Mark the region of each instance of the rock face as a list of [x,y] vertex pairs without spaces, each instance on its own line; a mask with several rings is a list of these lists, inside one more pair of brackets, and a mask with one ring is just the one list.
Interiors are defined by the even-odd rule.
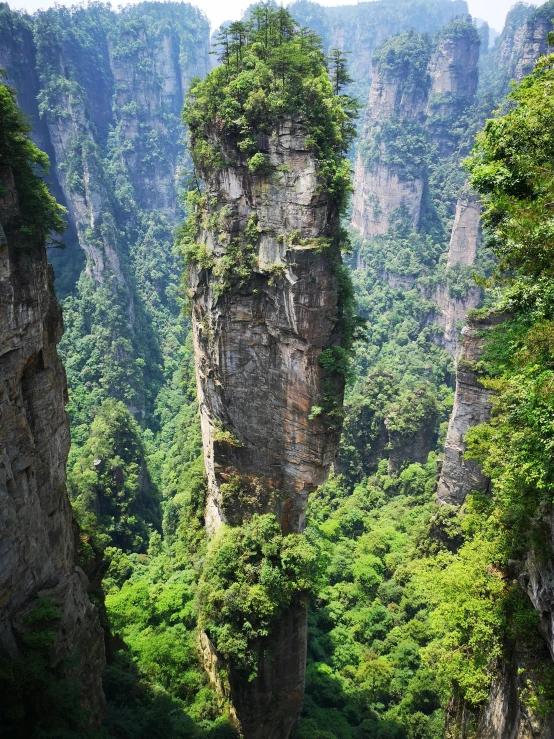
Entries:
[[[387,143],[382,134],[382,130],[388,123],[400,120],[417,127],[424,122],[430,82],[428,74],[419,70],[420,59],[415,57],[403,59],[394,65],[378,60],[374,63],[371,88],[362,137],[364,141],[357,158],[355,168],[352,223],[365,240],[387,233],[391,218],[401,207],[405,208],[414,228],[419,224],[424,186],[423,173],[407,177],[402,166],[391,164],[387,155]],[[372,144],[370,151],[367,144]]]
[[93,723],[98,724],[104,709],[101,675],[104,665],[104,639],[97,612],[87,596],[88,581],[83,571],[76,565],[75,534],[71,509],[65,485],[65,468],[69,447],[69,424],[64,408],[67,398],[65,374],[55,349],[63,330],[61,312],[53,292],[53,273],[47,263],[44,243],[22,248],[17,242],[16,234],[21,225],[11,168],[4,166],[0,170],[0,297],[0,532],[0,644],[13,659],[19,656],[27,618],[37,596],[48,596],[61,615],[50,654],[51,664],[63,674],[81,681],[81,702],[92,711]]
[[440,40],[437,48],[433,54],[429,66],[429,73],[432,81],[431,94],[456,96],[462,104],[471,101],[477,89],[478,77],[479,43],[473,38],[467,35],[463,35],[459,37],[445,37]]
[[547,32],[554,30],[552,23],[554,16],[554,4],[551,0],[536,8],[531,4],[517,3],[508,13],[504,28],[493,49],[483,59],[481,76],[484,81],[484,87],[494,92],[495,98],[499,100],[509,92],[511,80],[520,80],[531,72],[538,58],[548,50]]
[[368,240],[387,233],[392,224],[392,220],[403,208],[414,229],[419,228],[424,208],[424,195],[427,185],[426,171],[421,162],[410,160],[414,151],[399,149],[398,126],[402,127],[402,136],[410,136],[410,147],[421,147],[427,138],[439,146],[440,156],[448,155],[452,146],[448,122],[462,113],[473,100],[478,81],[479,39],[474,29],[463,21],[454,21],[441,32],[432,44],[426,39],[413,34],[404,34],[385,43],[374,59],[371,88],[359,152],[355,167],[352,223],[363,239]]
[[[319,363],[322,350],[340,341],[337,325],[339,314],[338,281],[331,262],[341,258],[334,246],[319,248],[319,239],[335,233],[339,215],[319,186],[316,161],[304,141],[307,134],[300,120],[286,120],[266,142],[265,151],[276,171],[270,176],[252,176],[241,163],[203,175],[208,213],[197,239],[209,250],[209,266],[192,265],[189,274],[198,392],[208,484],[206,526],[213,533],[222,522],[239,525],[255,513],[275,513],[284,533],[303,532],[307,497],[325,479],[336,454],[340,431],[320,410],[322,389],[332,392],[338,404],[342,404],[344,381],[342,376],[328,376]],[[227,667],[231,698],[246,739],[288,739],[302,704],[306,646],[306,613],[303,607],[288,610],[262,650],[258,677],[250,683]],[[220,283],[224,260],[237,243],[247,250],[252,268],[240,279],[231,274],[226,285]],[[213,216],[220,216],[218,228],[213,224]]]
[[398,212],[400,208],[404,206],[414,229],[420,222],[424,183],[421,177],[411,180],[403,180],[401,173],[378,161],[367,169],[358,156],[355,167],[355,180],[356,184],[353,196],[353,213],[352,222],[356,229],[360,231],[365,239],[370,239],[387,233],[392,215]]
[[481,207],[475,195],[467,194],[462,194],[458,200],[453,228],[450,243],[447,263],[447,267],[451,267],[457,264],[471,266],[475,263],[481,230],[480,223]]
[[464,438],[470,428],[490,419],[492,392],[484,388],[480,384],[475,365],[481,359],[486,331],[505,320],[501,314],[493,314],[487,318],[470,320],[462,332],[463,341],[461,354],[457,366],[455,399],[446,440],[443,465],[437,492],[437,503],[444,504],[461,505],[472,490],[486,491],[490,483],[473,460],[463,460],[466,449]]
[[531,72],[539,57],[547,51],[548,47],[547,37],[549,32],[553,30],[552,17],[554,10],[554,3],[548,2],[530,14],[526,21],[516,28],[511,43],[509,36],[501,41],[501,57],[502,69],[508,69],[512,72],[511,77],[516,80],[520,80]]
[[[199,11],[183,3],[143,3],[117,13],[100,4],[70,12],[60,7],[31,17],[5,12],[0,20],[0,62],[7,70],[9,83],[17,89],[20,106],[32,119],[34,141],[51,156],[53,192],[68,209],[69,228],[64,238],[68,248],[62,254],[51,253],[61,295],[93,295],[93,303],[104,307],[102,317],[90,309],[79,323],[84,354],[79,358],[90,367],[84,372],[102,387],[101,394],[123,399],[135,415],[151,414],[155,392],[150,385],[158,383],[164,348],[151,327],[156,321],[153,305],[176,321],[180,311],[174,298],[168,297],[168,284],[179,270],[173,253],[173,228],[182,216],[178,199],[178,185],[186,156],[180,116],[190,78],[208,71],[209,24]],[[99,378],[99,364],[91,347],[98,346],[100,336],[109,337],[100,352],[123,369],[116,384],[107,375]],[[161,267],[152,268],[152,249],[162,250]]]
[[[444,348],[456,359],[461,351],[462,339],[459,328],[465,321],[468,311],[478,307],[482,299],[482,289],[474,284],[467,288],[464,296],[452,295],[448,284],[439,284],[428,297],[438,306],[440,312],[435,312],[431,317],[432,322],[443,329],[442,335],[434,337],[435,343]],[[481,236],[480,219],[481,208],[475,194],[463,192],[458,200],[446,264],[447,270],[451,270],[457,266],[470,267],[475,264]]]
[[445,739],[550,739],[554,734],[554,719],[551,714],[547,716],[538,716],[520,700],[520,696],[535,682],[537,665],[549,661],[548,651],[537,648],[531,651],[521,645],[517,645],[516,650],[510,659],[504,661],[497,677],[491,688],[488,704],[479,712],[472,712],[462,703],[452,702],[446,712],[446,720]]

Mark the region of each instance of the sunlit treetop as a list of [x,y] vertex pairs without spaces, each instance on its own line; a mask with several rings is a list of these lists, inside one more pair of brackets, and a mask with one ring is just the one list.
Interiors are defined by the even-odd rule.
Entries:
[[344,157],[355,135],[353,120],[357,113],[358,104],[343,91],[350,80],[348,75],[345,54],[334,50],[328,60],[323,53],[319,37],[309,29],[300,27],[287,10],[263,5],[253,9],[247,21],[233,23],[222,29],[215,40],[220,64],[203,80],[194,80],[183,117],[190,130],[193,157],[197,169],[202,175],[214,167],[234,164],[238,156],[246,162],[259,152],[258,139],[259,135],[271,135],[280,121],[291,116],[305,125],[308,145],[313,147],[326,188],[342,207],[350,188],[350,172]]
[[500,272],[513,271],[536,278],[542,275],[550,276],[554,275],[554,55],[541,57],[534,71],[509,94],[514,107],[507,113],[488,121],[483,132],[479,135],[472,155],[466,163],[473,185],[481,195],[489,245],[500,259]]

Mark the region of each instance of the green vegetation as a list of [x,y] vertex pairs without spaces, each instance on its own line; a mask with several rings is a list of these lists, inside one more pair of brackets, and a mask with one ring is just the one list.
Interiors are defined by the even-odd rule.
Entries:
[[[541,60],[535,70],[510,95],[514,107],[507,113],[488,122],[468,162],[473,184],[483,195],[489,245],[500,260],[494,279],[500,291],[496,308],[507,313],[506,321],[493,331],[480,366],[484,385],[495,391],[492,421],[468,432],[468,457],[477,460],[494,485],[492,499],[472,498],[465,518],[470,539],[459,552],[459,561],[448,568],[446,577],[432,586],[439,595],[436,619],[440,621],[443,635],[439,645],[445,655],[436,654],[445,676],[471,704],[485,700],[496,656],[504,652],[510,640],[531,641],[538,617],[511,575],[531,550],[539,564],[551,555],[543,514],[550,507],[553,478],[551,455],[553,428],[550,420],[552,413],[552,281],[549,204],[552,187],[550,128],[554,119],[548,95],[554,80],[552,55]],[[530,689],[530,703],[540,714],[552,711],[552,682],[547,669]],[[463,619],[458,608],[462,598],[467,599]]]
[[16,243],[22,247],[42,244],[52,231],[60,233],[66,228],[62,217],[66,210],[59,205],[49,191],[43,179],[48,172],[49,164],[48,157],[36,147],[30,138],[31,127],[16,102],[14,90],[0,82],[0,166],[11,168],[15,191],[9,192],[9,177],[4,178],[0,192],[0,196],[8,202],[17,195],[20,215],[15,236]]
[[83,446],[74,450],[68,462],[68,490],[82,527],[86,531],[90,525],[92,536],[98,546],[114,545],[126,552],[140,552],[145,550],[153,529],[159,529],[161,524],[158,494],[151,480],[145,463],[146,451],[138,425],[121,401],[111,399],[104,402],[92,423],[89,437]]
[[[350,81],[344,55],[336,50],[331,57],[329,75],[319,39],[313,32],[299,26],[286,10],[267,4],[252,8],[247,21],[234,23],[222,30],[217,39],[220,64],[203,80],[193,81],[183,118],[190,131],[191,150],[196,170],[201,177],[209,177],[213,169],[241,165],[257,178],[274,179],[282,170],[271,165],[263,143],[281,127],[291,123],[301,126],[317,161],[320,186],[328,195],[336,212],[343,212],[350,192],[350,165],[345,156],[355,133],[353,121],[357,113],[357,103],[342,91]],[[256,268],[259,231],[254,217],[226,245],[224,257],[216,258],[202,241],[208,229],[218,238],[225,240],[227,209],[198,189],[189,196],[189,217],[178,236],[181,250],[188,262],[213,271],[217,295],[233,286],[245,284]],[[320,249],[331,247],[336,252],[348,245],[343,230],[336,229],[316,242],[305,245]],[[296,243],[292,235],[281,234],[278,238]],[[270,273],[272,283],[280,277],[274,270]]]
[[373,62],[378,68],[384,78],[401,79],[407,91],[412,93],[418,90],[426,93],[431,83],[427,70],[431,52],[430,38],[412,31],[408,31],[401,34],[390,36],[375,52],[373,56]]
[[256,677],[258,654],[255,648],[263,637],[270,635],[273,627],[285,610],[304,600],[317,581],[317,551],[302,534],[283,535],[274,515],[254,515],[252,520],[241,526],[232,527],[224,526],[210,542],[198,590],[199,625],[207,634],[218,652],[234,667],[244,671],[250,680]]
[[[344,208],[350,188],[350,165],[344,157],[354,134],[352,118],[356,111],[356,105],[341,92],[348,79],[341,60],[336,60],[335,87],[328,76],[320,40],[313,32],[299,27],[287,10],[266,5],[252,8],[248,21],[234,23],[221,31],[217,40],[220,64],[203,80],[193,82],[184,116],[190,131],[192,156],[199,173],[208,172],[214,166],[234,164],[237,157],[245,158],[249,170],[258,175],[267,175],[270,171],[269,164],[258,144],[260,135],[270,136],[278,124],[291,117],[305,126],[309,143],[315,150],[324,187],[340,208]],[[219,127],[217,143],[213,134],[213,123],[217,119]],[[232,144],[229,151],[223,149],[224,137]]]

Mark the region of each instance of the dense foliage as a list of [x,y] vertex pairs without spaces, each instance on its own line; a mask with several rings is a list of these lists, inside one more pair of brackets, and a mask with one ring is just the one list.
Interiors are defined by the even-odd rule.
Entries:
[[48,157],[30,139],[31,127],[15,101],[15,90],[0,82],[0,166],[11,168],[15,191],[9,192],[9,178],[6,179],[0,192],[0,196],[8,201],[16,197],[22,222],[17,229],[17,243],[23,246],[41,244],[53,232],[62,232],[65,228],[63,217],[65,209],[60,206],[50,192],[42,177],[48,173],[49,163]]
[[199,626],[204,630],[219,653],[234,666],[246,672],[251,680],[256,674],[258,655],[254,648],[262,637],[267,636],[284,611],[304,599],[317,580],[317,551],[302,534],[283,535],[274,516],[268,514],[260,516],[254,515],[251,521],[237,527],[223,527],[210,542],[198,589]]
[[[220,64],[204,80],[193,83],[184,117],[190,131],[192,153],[195,164],[201,173],[229,162],[240,153],[253,174],[262,174],[270,164],[259,148],[260,135],[272,135],[277,124],[288,117],[293,117],[304,124],[309,135],[308,141],[315,149],[323,184],[340,208],[344,208],[350,188],[350,163],[344,158],[355,132],[352,122],[357,107],[352,99],[342,94],[342,89],[349,80],[343,62],[337,58],[331,72],[335,69],[334,85],[329,76],[319,38],[310,30],[300,28],[287,10],[266,4],[252,9],[248,21],[234,23],[221,31],[218,40]],[[226,137],[233,143],[230,151],[226,151],[223,143]]]

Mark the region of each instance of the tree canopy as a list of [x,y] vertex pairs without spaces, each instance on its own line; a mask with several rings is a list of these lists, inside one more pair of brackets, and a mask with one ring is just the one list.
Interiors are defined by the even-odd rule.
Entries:
[[[333,60],[334,85],[330,79],[320,39],[313,31],[299,26],[287,10],[264,4],[253,9],[247,21],[232,23],[221,30],[215,40],[220,64],[203,80],[197,80],[192,84],[184,119],[190,130],[193,158],[198,171],[202,174],[214,166],[228,165],[235,161],[237,155],[251,165],[255,157],[260,155],[259,136],[272,134],[279,121],[292,116],[305,125],[308,136],[307,143],[313,147],[319,162],[319,169],[327,188],[341,207],[345,206],[350,187],[350,167],[345,157],[355,134],[353,123],[357,110],[357,104],[342,92],[348,78],[342,55]],[[230,152],[224,150],[223,142],[231,144]]]

